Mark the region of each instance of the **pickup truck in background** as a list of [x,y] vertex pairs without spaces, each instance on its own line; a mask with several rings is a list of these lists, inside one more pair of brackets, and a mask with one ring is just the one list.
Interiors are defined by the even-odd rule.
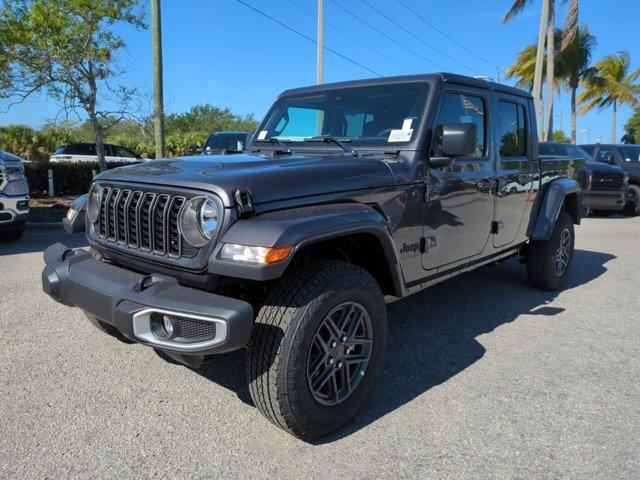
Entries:
[[628,190],[628,175],[618,166],[594,161],[586,151],[575,145],[558,142],[546,142],[540,144],[540,156],[543,161],[557,157],[572,157],[586,161],[584,168],[584,183],[583,196],[585,205],[597,215],[606,216],[622,210],[625,205],[626,197]]
[[620,144],[592,144],[579,146],[589,153],[595,161],[619,167],[626,173],[628,181],[628,188],[624,210],[627,213],[635,216],[640,215],[640,145]]
[[23,159],[5,151],[0,151],[0,240],[17,240],[21,238],[25,229],[25,225],[29,211],[29,190],[27,180],[24,173]]
[[223,352],[247,347],[247,376],[253,403],[275,425],[300,438],[315,438],[335,430],[349,421],[365,403],[382,368],[388,329],[385,305],[478,267],[517,257],[525,264],[531,284],[540,289],[559,290],[570,276],[574,253],[575,228],[585,211],[579,177],[585,159],[559,156],[541,162],[533,100],[528,92],[488,81],[447,73],[439,73],[324,84],[285,91],[277,99],[252,138],[246,154],[160,159],[107,171],[95,178],[86,201],[86,235],[92,251],[54,244],[44,252],[43,290],[58,302],[84,310],[92,324],[115,338],[152,347],[193,368]]

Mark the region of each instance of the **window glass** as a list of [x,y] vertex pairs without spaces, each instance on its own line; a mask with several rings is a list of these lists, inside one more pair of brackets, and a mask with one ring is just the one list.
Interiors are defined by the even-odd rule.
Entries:
[[581,145],[580,148],[581,148],[585,151],[591,156],[593,155],[595,148],[595,146],[589,145]]
[[426,82],[334,88],[324,91],[315,90],[306,94],[298,94],[279,98],[258,130],[257,140],[275,138],[284,141],[306,143],[310,146],[321,138],[311,137],[330,136],[350,142],[353,147],[362,146],[381,146],[406,144],[415,138],[424,108],[428,90]]
[[246,141],[247,134],[219,133],[215,133],[210,135],[204,147],[205,153],[226,150],[240,151],[244,150]]
[[135,158],[135,154],[129,150],[123,147],[119,146],[113,146],[111,147],[114,151],[114,155],[112,155],[118,157],[131,158]]
[[476,125],[477,133],[477,144],[475,154],[469,156],[472,158],[482,158],[485,154],[485,125],[486,111],[484,102],[482,98],[475,96],[456,93],[444,93],[442,104],[436,123],[435,133],[432,151],[432,156],[442,156],[442,135],[443,125],[447,123],[472,123]]
[[53,154],[54,155],[60,155],[64,153],[65,151],[66,146],[61,146],[57,148],[56,149]]
[[527,155],[526,142],[526,128],[524,112],[524,107],[515,103],[501,101],[498,102],[497,121],[497,136],[499,144],[499,152],[501,157],[524,157]]
[[614,152],[610,149],[607,149],[599,148],[594,160],[605,163],[610,163],[615,162],[615,156]]
[[95,145],[91,144],[73,144],[67,146],[64,153],[70,155],[96,155],[96,149]]
[[636,163],[640,163],[640,146],[628,146],[624,147],[619,147],[619,151],[620,151],[623,162]]

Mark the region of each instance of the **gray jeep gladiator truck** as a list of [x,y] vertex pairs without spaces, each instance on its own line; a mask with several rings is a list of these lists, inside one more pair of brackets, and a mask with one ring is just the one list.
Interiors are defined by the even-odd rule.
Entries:
[[522,258],[534,287],[559,290],[570,274],[574,251],[574,228],[584,213],[579,175],[583,160],[563,157],[540,161],[532,96],[523,91],[483,80],[451,74],[427,74],[338,83],[288,90],[278,97],[255,133],[246,154],[165,159],[110,170],[95,178],[87,200],[86,233],[91,251],[54,244],[44,252],[43,290],[58,302],[83,309],[94,326],[124,341],[146,344],[196,369],[210,355],[247,347],[247,377],[252,401],[272,423],[301,438],[310,439],[334,431],[349,421],[364,404],[382,367],[387,337],[386,302],[397,300],[467,271],[514,257]]

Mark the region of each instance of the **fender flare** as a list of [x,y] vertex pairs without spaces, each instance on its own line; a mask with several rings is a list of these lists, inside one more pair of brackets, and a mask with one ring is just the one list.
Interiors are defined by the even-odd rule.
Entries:
[[531,240],[548,240],[551,236],[556,222],[564,204],[567,196],[575,194],[575,203],[568,206],[575,224],[579,224],[583,213],[582,196],[582,190],[578,182],[570,178],[566,177],[553,180],[549,182],[544,190],[542,201],[539,208],[538,207],[534,226],[530,236]]
[[[385,255],[385,260],[389,268],[395,289],[399,295],[402,290],[403,278],[392,237],[386,220],[379,212],[363,204],[351,203],[310,206],[270,212],[234,223],[224,234],[209,260],[209,273],[231,277],[262,281],[280,278],[297,252],[305,246],[325,240],[361,233],[371,234],[379,241]],[[219,255],[224,243],[270,247],[286,245],[293,245],[294,252],[284,261],[270,265],[256,265],[222,260]]]

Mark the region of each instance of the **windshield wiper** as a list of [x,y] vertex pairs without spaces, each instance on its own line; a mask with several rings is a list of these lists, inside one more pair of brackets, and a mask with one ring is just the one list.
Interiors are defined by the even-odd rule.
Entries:
[[254,142],[264,142],[273,144],[277,144],[280,148],[273,151],[273,155],[284,154],[292,154],[291,149],[284,146],[284,142],[291,143],[291,140],[281,140],[274,137],[263,139],[255,139]]
[[339,139],[331,135],[320,135],[312,137],[306,138],[303,141],[310,142],[335,143],[347,153],[351,154],[354,156],[358,156],[358,152],[349,146],[344,143],[347,142],[351,142],[351,138]]

